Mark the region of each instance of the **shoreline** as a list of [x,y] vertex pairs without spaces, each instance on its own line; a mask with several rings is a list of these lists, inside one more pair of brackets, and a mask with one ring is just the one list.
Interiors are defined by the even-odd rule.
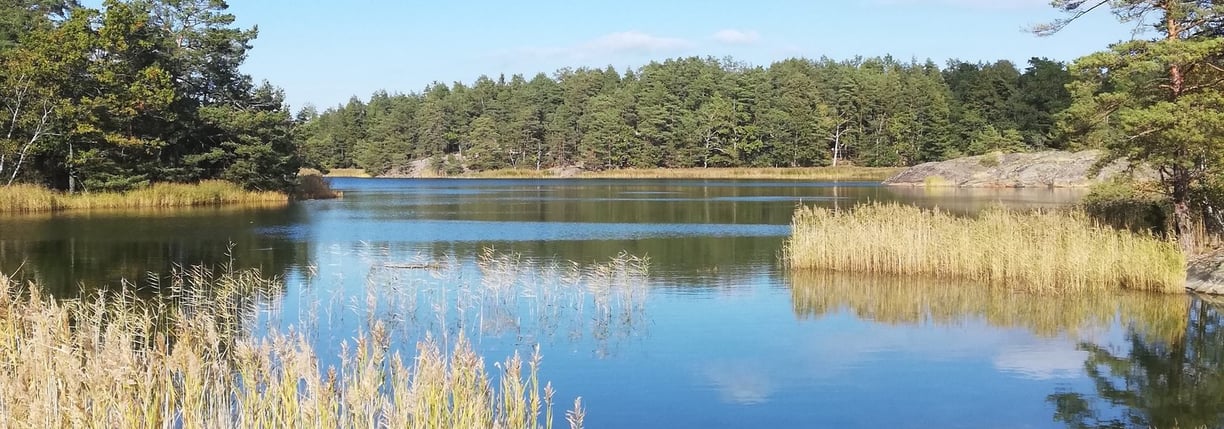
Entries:
[[468,172],[456,175],[435,175],[431,174],[371,176],[361,169],[332,169],[323,177],[334,178],[444,178],[467,179],[511,179],[515,178],[532,179],[739,179],[850,181],[881,182],[905,169],[896,167],[842,167],[802,167],[734,168],[676,168],[622,169],[599,171],[590,171],[571,168],[559,168],[536,170],[508,169],[477,172]]
[[35,185],[16,185],[0,188],[0,214],[43,213],[121,209],[151,209],[220,206],[247,204],[288,204],[290,200],[289,194],[271,191],[248,191],[236,184],[219,180],[208,180],[193,184],[159,183],[144,188],[123,192],[108,192],[85,194],[69,194]]

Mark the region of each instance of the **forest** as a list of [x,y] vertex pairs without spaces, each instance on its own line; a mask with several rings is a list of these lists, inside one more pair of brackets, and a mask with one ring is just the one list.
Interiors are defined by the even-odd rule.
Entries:
[[214,178],[234,182],[250,190],[288,190],[301,167],[361,168],[372,174],[397,173],[424,159],[438,172],[566,167],[600,170],[639,167],[800,167],[833,165],[898,166],[997,151],[1100,148],[1110,157],[1148,164],[1160,174],[1160,192],[1170,200],[1180,237],[1190,236],[1196,210],[1210,218],[1224,202],[1224,92],[1223,7],[1209,1],[1053,1],[1066,17],[1031,29],[1038,35],[1055,33],[1101,5],[1142,32],[1068,64],[1036,57],[1021,66],[1006,60],[987,62],[898,60],[889,56],[840,60],[790,58],[763,67],[727,59],[693,57],[669,59],[622,71],[615,68],[565,68],[549,74],[479,77],[469,83],[434,83],[415,93],[383,91],[320,111],[309,106],[292,115],[280,89],[269,82],[259,83],[240,70],[259,31],[238,27],[224,0],[106,0],[99,9],[84,7],[76,0],[6,0],[0,8],[0,184],[28,183],[73,193],[138,189],[157,182],[194,183]]
[[309,106],[297,114],[297,136],[306,163],[321,168],[361,168],[375,175],[400,170],[411,161],[433,157],[437,170],[533,169],[577,165],[587,169],[709,167],[800,167],[850,164],[868,166],[900,166],[996,151],[1023,151],[1066,147],[1055,126],[1057,115],[1072,103],[1065,85],[1072,79],[1065,63],[1033,57],[1022,70],[1008,60],[979,64],[954,60],[941,67],[932,61],[899,61],[891,57],[843,60],[791,58],[762,67],[726,59],[690,57],[671,59],[620,72],[613,67],[565,69],[528,78],[521,75],[477,78],[473,83],[435,83],[418,92],[404,94],[379,91],[366,100],[357,98],[320,112]]
[[157,182],[196,182],[207,179],[222,179],[260,190],[285,190],[292,184],[300,163],[293,135],[294,124],[281,90],[266,82],[258,84],[239,70],[257,33],[255,29],[238,29],[223,0],[105,0],[102,10],[81,7],[75,0],[20,0],[0,2],[0,133],[0,185],[28,182],[73,192],[122,191]]

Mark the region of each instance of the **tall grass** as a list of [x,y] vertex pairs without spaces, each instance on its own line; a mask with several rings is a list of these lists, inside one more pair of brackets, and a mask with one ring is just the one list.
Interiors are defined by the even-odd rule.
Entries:
[[896,173],[901,169],[893,168],[859,167],[854,166],[789,168],[671,168],[649,169],[624,169],[584,172],[579,177],[600,178],[662,178],[727,179],[772,179],[838,181],[882,181]]
[[1173,242],[1098,225],[1080,212],[1045,211],[1020,213],[997,208],[986,210],[974,218],[957,217],[938,210],[928,210],[905,205],[872,203],[847,211],[808,207],[798,207],[793,218],[793,235],[785,247],[785,258],[792,268],[869,273],[915,274],[966,279],[1036,291],[1058,292],[1118,288],[1176,293],[1184,288],[1186,259]]
[[[662,168],[640,169],[635,168],[594,171],[583,171],[576,174],[574,178],[620,179],[766,179],[789,180],[850,181],[882,181],[897,173],[900,169],[850,166],[833,167],[789,168]],[[553,170],[505,169],[467,173],[459,177],[490,178],[565,178],[568,176],[556,176]]]
[[[276,285],[253,272],[225,272],[217,276],[199,268],[176,277],[165,300],[139,300],[131,292],[100,292],[78,300],[57,301],[41,294],[36,287],[24,288],[0,276],[0,412],[5,427],[191,428],[372,427],[462,428],[539,428],[552,426],[553,388],[538,381],[539,351],[525,362],[516,355],[501,363],[502,372],[495,388],[484,363],[462,336],[448,353],[434,340],[423,340],[413,358],[390,353],[387,330],[381,322],[343,348],[339,365],[324,370],[305,335],[293,331],[256,336],[242,330],[254,313],[250,293]],[[581,427],[583,412],[579,403],[567,413],[572,427]]]
[[211,180],[192,184],[160,183],[123,193],[111,193],[67,194],[32,185],[16,185],[0,188],[0,212],[39,212],[71,210],[161,208],[217,205],[243,203],[284,203],[288,201],[288,195],[279,192],[249,191],[227,181]]

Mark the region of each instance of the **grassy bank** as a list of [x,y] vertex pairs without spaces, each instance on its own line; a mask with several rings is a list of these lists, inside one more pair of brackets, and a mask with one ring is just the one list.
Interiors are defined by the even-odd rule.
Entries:
[[1166,292],[1182,291],[1185,279],[1185,257],[1172,242],[1100,226],[1080,212],[1042,212],[1022,213],[996,209],[987,210],[975,218],[956,217],[937,210],[928,210],[897,204],[868,204],[847,212],[801,206],[793,216],[793,237],[786,243],[785,258],[792,268],[869,273],[914,274],[967,279],[1037,291],[1061,292],[1116,288]]
[[838,167],[786,168],[666,168],[644,169],[621,169],[594,171],[570,170],[566,171],[521,169],[512,169],[472,172],[453,177],[482,178],[583,178],[606,179],[761,179],[784,180],[841,181],[882,181],[897,173],[901,169],[895,168],[882,168],[843,166]]
[[[524,362],[516,355],[501,363],[502,372],[495,382],[465,339],[444,347],[429,339],[419,345],[417,354],[406,359],[388,352],[389,334],[380,321],[344,349],[338,366],[323,370],[304,332],[274,333],[257,338],[245,333],[244,322],[256,317],[249,296],[277,284],[250,272],[212,274],[198,268],[172,282],[173,291],[166,300],[140,300],[125,292],[96,294],[80,300],[56,301],[0,276],[0,416],[5,416],[3,426],[57,428],[80,427],[142,428],[153,427],[213,428],[242,427],[258,428],[305,427],[536,428],[552,426],[553,389],[538,380],[539,353]],[[582,427],[582,406],[578,401],[566,415],[572,427]]]
[[366,178],[373,177],[361,168],[335,168],[329,170],[325,177],[343,177]]
[[249,191],[229,182],[213,180],[192,184],[161,183],[128,192],[112,193],[67,194],[32,185],[16,185],[0,188],[0,212],[40,212],[70,210],[160,208],[216,205],[246,203],[283,203],[288,201],[288,196],[282,193]]
[[626,169],[582,172],[579,177],[600,178],[666,178],[684,179],[688,178],[703,179],[776,179],[799,180],[840,181],[882,181],[898,172],[898,168],[883,168],[843,166],[837,167],[790,168],[693,168],[671,169]]

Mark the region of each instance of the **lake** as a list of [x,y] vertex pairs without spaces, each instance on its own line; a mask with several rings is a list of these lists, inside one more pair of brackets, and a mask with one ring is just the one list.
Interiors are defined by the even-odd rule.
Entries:
[[[241,207],[139,212],[102,212],[0,217],[0,270],[38,281],[60,297],[127,280],[149,294],[175,267],[203,264],[257,268],[286,280],[261,303],[267,313],[250,323],[255,334],[272,328],[308,331],[322,357],[337,356],[342,341],[351,339],[377,319],[391,327],[394,348],[409,354],[425,335],[450,341],[462,335],[470,339],[489,366],[516,352],[528,355],[537,344],[544,358],[540,378],[553,382],[560,411],[579,395],[587,408],[587,427],[1017,427],[1221,427],[1224,423],[1224,341],[1219,306],[1189,297],[1121,293],[1078,296],[1040,296],[951,281],[788,272],[778,260],[797,203],[846,208],[865,201],[898,201],[970,215],[984,207],[1049,208],[1073,204],[1083,193],[1069,190],[1014,190],[892,189],[870,183],[692,180],[501,180],[331,179],[345,198],[268,208]],[[648,274],[638,276],[639,257],[648,260]]]

